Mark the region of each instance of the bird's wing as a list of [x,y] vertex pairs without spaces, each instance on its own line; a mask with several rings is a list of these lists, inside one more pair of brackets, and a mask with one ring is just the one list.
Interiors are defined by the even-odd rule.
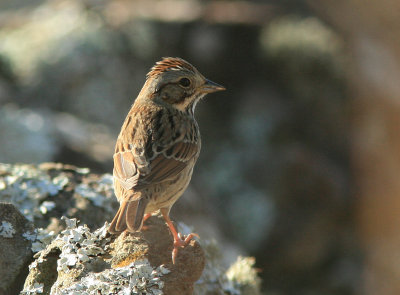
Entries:
[[128,120],[128,124],[135,124],[122,129],[129,132],[125,135],[122,131],[117,141],[114,157],[114,176],[126,190],[143,188],[150,184],[159,183],[170,179],[182,171],[195,156],[198,155],[199,149],[195,136],[186,136],[184,131],[188,130],[191,132],[192,128],[175,128],[175,123],[171,120],[160,118],[159,122],[157,122],[159,116],[156,116],[152,123],[147,124],[140,122],[135,123],[135,119]]

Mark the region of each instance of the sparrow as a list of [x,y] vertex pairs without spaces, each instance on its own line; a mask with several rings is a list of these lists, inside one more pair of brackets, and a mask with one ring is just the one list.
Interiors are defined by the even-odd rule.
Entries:
[[172,261],[175,265],[178,249],[187,245],[196,234],[190,234],[185,238],[178,232],[170,219],[169,214],[172,206],[181,196],[188,186],[192,176],[194,166],[199,156],[201,145],[200,130],[194,116],[196,105],[206,94],[223,90],[224,87],[207,79],[191,64],[180,58],[166,57],[155,64],[147,75],[145,83],[126,117],[115,145],[113,177],[115,194],[120,204],[119,209],[111,223],[109,229],[109,233],[118,233],[123,231],[134,232],[142,230],[143,223],[153,212],[160,211],[169,228],[174,240],[172,255]]

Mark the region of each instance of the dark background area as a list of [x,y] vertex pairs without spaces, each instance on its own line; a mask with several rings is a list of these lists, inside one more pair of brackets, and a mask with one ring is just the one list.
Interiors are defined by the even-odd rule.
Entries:
[[[227,91],[210,95],[197,106],[196,115],[202,132],[203,146],[189,189],[172,210],[172,217],[194,227],[203,238],[218,240],[228,264],[239,254],[255,256],[262,279],[264,294],[361,294],[365,260],[362,243],[357,232],[357,206],[354,194],[357,189],[352,158],[353,95],[358,91],[353,85],[357,74],[348,66],[355,64],[350,33],[345,33],[348,23],[336,26],[334,17],[328,17],[331,1],[251,1],[19,1],[0,3],[0,161],[8,163],[37,163],[55,161],[86,167],[97,173],[111,173],[114,143],[126,114],[145,81],[145,75],[153,64],[165,56],[179,56],[193,64],[208,78],[225,86]],[[340,0],[338,11],[346,7]]]

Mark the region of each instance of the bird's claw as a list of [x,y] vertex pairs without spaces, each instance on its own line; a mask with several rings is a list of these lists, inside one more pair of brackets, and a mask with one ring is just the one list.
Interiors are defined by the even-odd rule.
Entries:
[[178,239],[175,239],[174,242],[174,248],[172,252],[172,261],[174,265],[175,263],[179,248],[187,246],[190,241],[195,237],[199,238],[199,235],[195,233],[193,233],[189,234],[185,239],[181,234],[182,233],[178,233]]

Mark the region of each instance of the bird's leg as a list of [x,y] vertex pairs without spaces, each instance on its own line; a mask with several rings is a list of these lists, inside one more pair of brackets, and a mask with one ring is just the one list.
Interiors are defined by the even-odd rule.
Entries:
[[174,239],[174,248],[172,252],[172,260],[173,264],[175,264],[176,256],[177,256],[179,247],[183,247],[187,245],[194,236],[199,237],[197,234],[193,233],[189,234],[185,239],[183,239],[181,234],[177,232],[176,228],[175,227],[169,217],[169,209],[167,208],[162,208],[160,210],[172,234]]
[[143,219],[143,223],[149,218],[153,215],[150,213],[148,213],[144,215]]
[[149,226],[148,225],[144,225],[144,222],[152,216],[152,214],[150,213],[148,213],[144,215],[142,223],[142,227],[141,229],[145,231],[147,230]]

